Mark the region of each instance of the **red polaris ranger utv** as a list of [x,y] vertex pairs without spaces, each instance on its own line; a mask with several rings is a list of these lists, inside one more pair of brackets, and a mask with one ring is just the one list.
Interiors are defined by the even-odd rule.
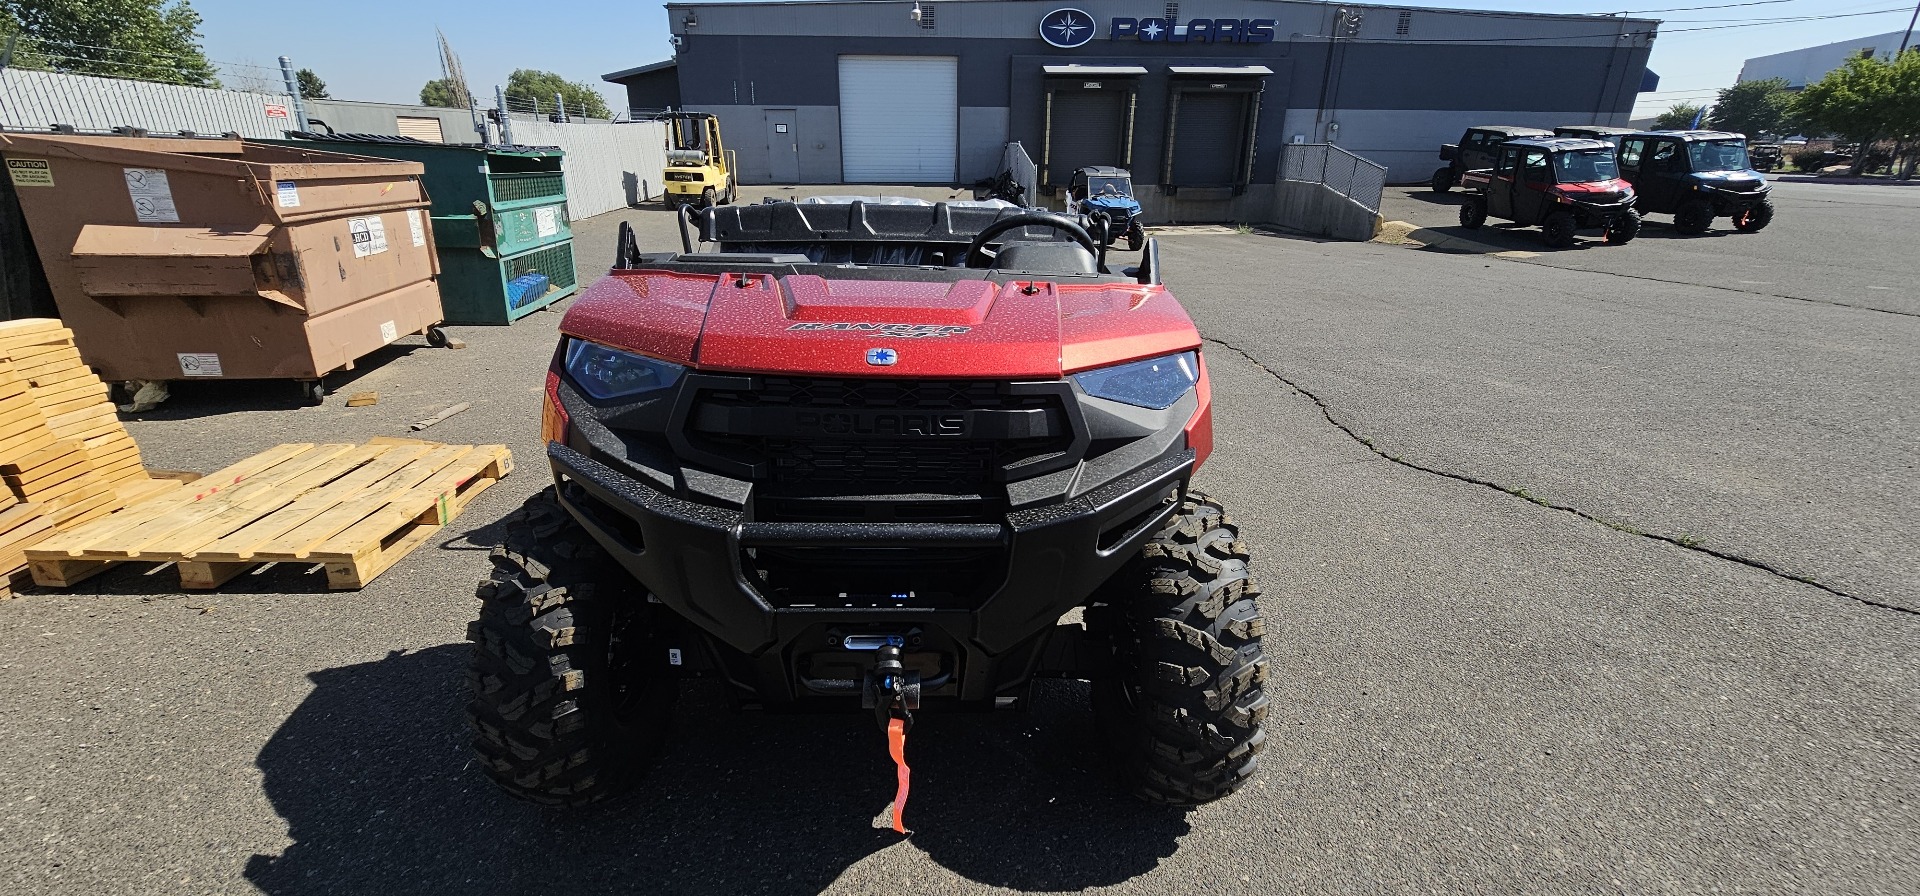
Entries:
[[1459,223],[1467,229],[1479,229],[1489,216],[1542,227],[1542,239],[1549,247],[1562,248],[1573,246],[1578,229],[1600,227],[1608,244],[1625,244],[1640,232],[1641,219],[1634,207],[1636,198],[1632,186],[1621,179],[1612,145],[1601,140],[1553,137],[1510,140],[1500,145],[1492,168],[1468,171],[1460,185],[1470,192],[1459,209]]
[[[715,207],[682,218],[683,253],[641,254],[623,224],[615,268],[570,307],[547,380],[543,432],[556,484],[512,517],[474,624],[471,717],[484,770],[514,796],[553,805],[589,804],[633,784],[665,734],[677,677],[720,679],[744,707],[868,711],[887,731],[905,795],[904,740],[914,714],[1013,705],[1036,677],[1087,678],[1104,738],[1131,790],[1152,801],[1189,806],[1228,795],[1252,776],[1264,738],[1262,627],[1246,547],[1221,505],[1189,484],[1211,447],[1209,386],[1199,333],[1160,279],[1157,246],[1149,240],[1136,268],[1110,273],[1104,248],[1074,219],[992,203],[842,202]],[[693,253],[688,220],[713,251]]]

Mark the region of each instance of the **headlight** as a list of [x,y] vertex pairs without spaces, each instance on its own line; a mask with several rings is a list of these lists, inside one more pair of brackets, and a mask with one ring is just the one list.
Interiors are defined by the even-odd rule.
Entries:
[[669,387],[675,384],[685,370],[683,366],[618,350],[582,340],[572,340],[568,346],[565,367],[568,374],[590,397],[602,400],[632,396]]
[[1073,377],[1083,391],[1092,396],[1150,409],[1161,410],[1171,406],[1195,386],[1198,378],[1198,361],[1195,353],[1191,351],[1082,372]]

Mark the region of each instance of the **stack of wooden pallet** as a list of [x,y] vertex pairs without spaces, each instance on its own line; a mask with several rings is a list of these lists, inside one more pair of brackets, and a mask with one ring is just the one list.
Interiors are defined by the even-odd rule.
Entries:
[[73,333],[56,320],[26,319],[0,322],[0,479],[5,485],[4,499],[0,499],[0,595],[25,564],[23,550],[55,531],[87,524],[134,503],[178,487],[176,480],[151,480],[143,466],[138,447],[120,423],[106,386],[82,360],[73,342]]

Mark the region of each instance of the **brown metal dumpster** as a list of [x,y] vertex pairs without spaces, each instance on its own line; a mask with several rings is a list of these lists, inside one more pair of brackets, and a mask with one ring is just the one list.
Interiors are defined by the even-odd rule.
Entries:
[[101,137],[3,134],[0,146],[59,308],[85,360],[109,381],[217,378],[298,380],[315,400],[321,396],[320,378],[405,335],[419,332],[440,343],[438,269],[420,164],[223,139]]

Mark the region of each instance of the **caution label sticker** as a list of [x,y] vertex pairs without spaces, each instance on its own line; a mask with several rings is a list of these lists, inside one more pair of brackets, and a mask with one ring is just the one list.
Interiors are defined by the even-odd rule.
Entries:
[[425,234],[420,209],[410,209],[407,213],[412,243],[413,247],[420,247],[425,245]]
[[188,377],[218,377],[223,376],[221,361],[218,353],[178,353],[177,357],[182,375]]
[[27,158],[8,158],[5,163],[12,182],[17,187],[51,187],[55,185],[49,162],[45,159]]

